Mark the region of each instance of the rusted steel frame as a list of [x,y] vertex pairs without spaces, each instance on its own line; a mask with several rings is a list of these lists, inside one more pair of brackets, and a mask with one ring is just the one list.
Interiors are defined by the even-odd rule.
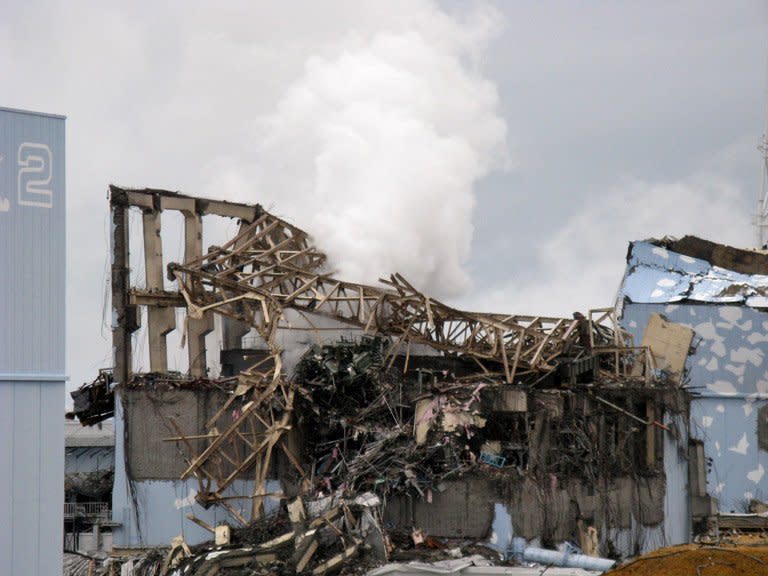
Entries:
[[226,430],[213,440],[206,449],[193,460],[182,474],[181,479],[185,479],[206,462],[219,448],[224,442],[237,432],[241,424],[246,421],[246,416],[258,409],[265,400],[269,399],[277,388],[279,383],[279,378],[273,378],[268,387],[264,390],[259,392],[257,396],[243,407],[240,416],[228,426]]
[[254,450],[241,462],[239,467],[234,470],[225,478],[217,482],[217,493],[224,491],[239,475],[253,465],[261,454],[270,444],[270,435],[278,432],[271,430],[267,432],[268,437],[261,441],[256,449]]
[[242,247],[236,252],[229,252],[212,261],[217,263],[213,266],[209,263],[202,265],[208,268],[214,267],[217,271],[217,276],[221,277],[241,271],[249,271],[241,280],[249,282],[260,275],[280,266],[294,265],[297,270],[304,271],[316,270],[324,264],[326,259],[325,255],[304,242],[298,242],[292,238],[287,238],[272,246],[261,246],[257,249]]
[[[308,246],[296,246],[292,238],[286,238],[274,246],[256,251],[252,249],[246,250],[240,250],[237,254],[233,253],[229,253],[226,257],[222,257],[224,267],[218,271],[217,276],[221,277],[234,272],[239,269],[245,269],[256,264],[263,266],[267,263],[271,263],[273,266],[284,265],[301,255],[313,254]],[[280,257],[284,253],[288,253],[288,257],[284,259]],[[282,250],[283,248],[295,248],[291,249]],[[277,257],[272,258],[273,254]]]
[[248,413],[256,409],[256,404],[252,401],[244,406],[240,417],[231,424],[228,428],[212,441],[206,449],[194,459],[180,477],[183,480],[189,477],[196,470],[205,463],[210,456],[215,453],[221,444],[232,435],[239,426],[241,422]]
[[[259,493],[263,493],[271,459],[272,451],[281,438],[283,433],[290,428],[290,421],[292,413],[293,389],[291,389],[280,420],[271,426],[267,426],[266,422],[255,412],[248,414],[243,413],[236,422],[235,433],[236,438],[243,436],[240,430],[247,422],[252,422],[252,418],[257,417],[265,426],[266,430],[258,435],[263,437],[262,441],[256,445],[247,442],[251,449],[248,454],[243,458],[238,455],[230,456],[222,446],[217,447],[206,460],[216,456],[223,457],[233,465],[234,469],[227,477],[212,477],[216,485],[214,491],[207,494],[206,501],[215,502],[222,498],[222,494],[238,476],[255,464],[259,472],[256,478],[254,497],[257,497]],[[300,468],[291,453],[289,457],[293,457],[292,462],[300,471]],[[202,470],[206,475],[214,476],[204,469]],[[198,462],[198,467],[203,468],[203,462]],[[258,501],[254,511],[259,510]]]
[[[253,447],[250,453],[245,458],[233,463],[235,469],[225,478],[218,479],[215,494],[219,495],[230,486],[238,476],[253,465],[258,464],[259,473],[255,489],[257,493],[264,492],[264,485],[270,464],[272,451],[284,432],[289,429],[293,406],[293,396],[295,391],[291,388],[279,422],[267,427],[263,434],[265,438],[257,446]],[[236,430],[246,422],[244,414],[236,422],[238,426]]]
[[[254,239],[251,235],[257,229],[259,222],[265,219],[267,215],[263,215],[253,223],[247,226],[242,230],[231,240],[226,243],[224,247],[219,247],[216,252],[219,256],[211,257],[213,253],[209,253],[203,260],[208,267],[216,266],[226,261],[233,260],[241,254],[248,251],[253,243]],[[278,222],[274,221],[267,226],[266,230],[279,226]]]
[[[239,278],[238,281],[248,283],[255,278],[268,275],[274,270],[279,270],[279,266],[284,266],[289,264],[296,265],[293,261],[298,259],[303,256],[313,255],[309,248],[304,250],[292,252],[286,257],[282,259],[277,263],[266,266]],[[313,270],[320,267],[324,262],[325,255],[319,254],[317,257],[317,261],[313,262],[308,269]],[[284,254],[287,252],[283,251],[280,253]]]
[[[556,338],[565,321],[560,321],[548,330],[537,330],[529,327],[504,325],[500,320],[489,316],[478,318],[455,310],[435,301],[429,301],[424,297],[421,302],[421,311],[409,315],[407,338],[434,346],[447,351],[476,354],[485,358],[503,362],[503,355],[495,343],[495,333],[499,327],[504,329],[505,354],[510,355],[517,346],[515,341],[507,342],[507,336],[518,337],[525,334],[536,340],[531,347],[521,351],[519,358],[527,363],[538,359],[536,353],[543,354],[549,341],[555,341],[556,353],[560,352],[561,341]],[[299,297],[296,292],[305,293],[310,290],[319,290],[314,293],[303,297],[308,303],[298,307],[318,313],[324,313],[361,325],[360,319],[365,320],[385,301],[389,304],[395,317],[377,325],[380,330],[399,334],[403,327],[397,328],[406,319],[404,314],[399,320],[397,311],[402,311],[402,304],[418,309],[418,302],[409,296],[404,303],[390,293],[362,285],[350,285],[323,277],[314,276],[307,279],[302,288],[286,296],[287,304],[295,305]],[[324,295],[318,299],[318,293],[330,283],[329,292],[337,293],[348,286],[365,294],[362,308],[350,310],[350,314],[340,313],[338,307],[338,296]],[[426,328],[430,322],[425,318],[431,315],[434,328],[447,326],[453,338],[447,338],[444,331],[429,332]],[[210,278],[207,273],[201,272],[201,277],[216,285],[216,279]],[[248,292],[262,293],[261,289],[248,285]],[[239,283],[220,279],[236,290]],[[280,303],[281,294],[271,293],[273,299]],[[573,322],[565,333],[570,337],[573,333]],[[323,302],[323,307],[311,306],[310,302]],[[423,317],[419,323],[412,321]],[[446,312],[452,315],[446,318]],[[493,332],[494,338],[488,337]]]
[[[236,421],[220,436],[221,440],[213,443],[195,459],[194,465],[200,468],[213,457],[223,457],[235,467],[229,476],[213,478],[216,483],[215,491],[206,495],[206,502],[221,503],[222,494],[240,474],[255,464],[257,472],[252,513],[252,520],[259,516],[262,506],[264,489],[271,459],[271,453],[284,431],[290,428],[294,392],[292,387],[287,394],[280,375],[281,365],[279,358],[279,351],[272,343],[269,332],[266,332],[267,341],[273,349],[273,353],[270,357],[273,361],[273,367],[263,372],[255,371],[268,360],[266,358],[253,366],[241,376],[254,381],[250,384],[254,389],[254,399],[247,404]],[[225,451],[224,439],[229,437],[237,453],[237,439],[242,437],[242,428],[248,423],[254,431],[252,423],[255,417],[265,427],[264,440],[257,445],[246,442],[251,449],[249,454],[243,458],[238,454],[231,456]],[[279,423],[275,423],[273,403],[274,394],[279,390],[283,398],[282,415]],[[269,406],[264,413],[270,416],[271,424],[259,413],[265,406]],[[270,382],[264,390],[258,389],[259,383]],[[212,423],[219,419],[214,417]]]
[[[195,451],[189,439],[184,436],[183,432],[178,424],[173,417],[169,417],[169,421],[174,430],[182,439],[188,450],[190,455],[194,454]],[[200,489],[199,492],[204,490],[204,486],[202,477],[196,474],[195,475]],[[206,470],[201,470],[202,473],[209,477],[209,480],[215,480],[215,478],[211,477]],[[188,459],[187,462],[191,463]]]
[[[310,247],[308,235],[300,229],[294,226],[264,210],[259,205],[260,215],[237,234],[223,245],[217,248],[215,252],[211,252],[194,260],[186,262],[191,267],[202,263],[215,264],[226,259],[234,252],[238,252],[242,250],[230,250],[234,245],[247,251],[254,244],[266,236],[274,229],[280,230],[285,238],[292,238],[296,244],[303,243],[305,247]],[[286,234],[285,231],[290,231],[291,235]],[[211,257],[215,254],[219,256]]]
[[[342,283],[329,278],[315,275],[309,276],[306,271],[286,269],[286,274],[306,278],[300,288],[284,296],[289,302],[303,300],[307,303],[300,307],[316,311],[327,311],[311,305],[319,303],[325,308],[332,307],[331,313],[352,321],[356,315],[358,322],[370,316],[370,310],[364,310],[364,304],[373,300],[372,309],[382,300],[382,291],[369,286]],[[480,331],[473,327],[459,329],[459,323],[477,324],[475,323],[507,324],[504,328],[509,329],[509,316],[492,315],[471,319],[471,315],[454,310],[417,292],[398,274],[388,283],[396,288],[399,294],[406,296],[412,291],[410,295],[420,296],[422,313],[426,320],[424,325],[435,328],[437,324],[435,309],[441,314],[448,310],[461,317],[438,320],[441,326],[449,325],[453,338],[469,332],[476,339]],[[331,293],[337,292],[342,288],[349,287],[363,295],[367,292],[370,296],[363,298],[360,307],[356,310],[350,307],[348,315],[339,313],[338,304],[340,299],[332,297]],[[423,327],[419,330],[421,338],[428,342],[444,343],[448,339],[443,331],[430,334]],[[531,318],[531,325],[539,325],[551,319]],[[266,287],[273,288],[285,284],[285,277]],[[548,340],[554,335],[543,329],[544,335],[539,332],[539,337]],[[395,299],[392,294],[384,293],[384,297],[392,304]],[[453,342],[458,347],[467,350],[465,343]],[[269,295],[280,301],[280,294],[273,292]],[[260,289],[250,283],[246,289],[254,290]],[[555,333],[558,327],[562,325],[562,320],[551,329]],[[523,326],[535,334],[538,330]],[[501,360],[500,353],[490,355]],[[326,290],[326,284],[332,282],[332,287]],[[517,320],[521,318],[528,320],[529,317],[513,317]],[[412,305],[416,304],[412,300],[405,303]],[[241,285],[241,290],[247,287]],[[305,296],[306,292],[313,292]],[[328,306],[329,301],[333,306]],[[318,296],[324,292],[323,296]]]
[[292,387],[286,397],[286,406],[279,424],[276,425],[267,440],[268,444],[261,458],[254,488],[254,496],[252,508],[252,518],[257,519],[263,512],[263,496],[256,496],[256,494],[263,494],[266,490],[266,482],[269,471],[273,449],[281,439],[284,431],[290,428],[290,423],[292,416],[294,394],[294,390]]

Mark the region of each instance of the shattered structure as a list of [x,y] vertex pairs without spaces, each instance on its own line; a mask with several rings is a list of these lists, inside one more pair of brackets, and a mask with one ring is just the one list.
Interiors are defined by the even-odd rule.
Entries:
[[693,392],[691,411],[691,466],[700,468],[699,480],[691,483],[691,514],[696,521],[716,517],[722,529],[768,528],[768,519],[753,514],[768,497],[768,401],[768,379],[766,373],[768,350],[768,253],[738,249],[689,236],[678,240],[670,239],[639,241],[631,243],[627,256],[627,265],[619,296],[621,324],[638,337],[651,318],[662,315],[670,322],[692,334],[694,351],[687,357],[685,386]]
[[[113,187],[110,191],[113,225],[114,382],[119,396],[115,408],[118,443],[115,494],[115,547],[165,545],[180,531],[191,544],[217,534],[220,523],[247,530],[291,516],[293,555],[287,561],[295,572],[331,570],[325,565],[372,549],[381,560],[394,550],[398,532],[407,532],[412,543],[424,537],[487,539],[495,531],[501,550],[515,537],[547,545],[574,539],[593,554],[625,555],[688,539],[690,518],[667,517],[670,501],[686,495],[688,394],[680,385],[686,355],[659,366],[651,346],[635,346],[631,335],[619,327],[612,308],[566,319],[467,312],[451,307],[421,292],[396,272],[374,287],[335,278],[324,256],[305,232],[257,206],[199,199],[161,190],[129,190]],[[164,268],[160,214],[171,211],[183,215],[185,258]],[[131,284],[128,213],[140,209],[147,285]],[[224,343],[222,355],[250,365],[215,378],[206,365],[206,339],[220,322]],[[188,375],[169,372],[166,336],[177,327],[178,311],[183,312],[183,337],[188,353]],[[203,218],[212,214],[238,221],[238,233],[220,246],[203,246]],[[145,309],[150,372],[133,374],[131,362]],[[335,537],[308,537],[320,524]]]

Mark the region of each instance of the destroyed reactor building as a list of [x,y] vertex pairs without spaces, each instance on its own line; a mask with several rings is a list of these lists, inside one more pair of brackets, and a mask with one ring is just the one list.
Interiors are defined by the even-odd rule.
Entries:
[[[705,469],[690,458],[689,428],[690,394],[683,385],[688,347],[677,356],[659,356],[666,343],[653,336],[640,347],[618,323],[612,307],[560,319],[456,310],[421,292],[396,272],[376,287],[335,278],[324,255],[305,232],[257,206],[202,199],[160,190],[130,190],[112,186],[110,193],[113,227],[112,293],[114,314],[115,476],[112,505],[115,548],[166,546],[180,533],[189,545],[211,539],[220,525],[246,528],[269,517],[326,517],[375,503],[380,510],[378,541],[367,531],[366,548],[385,556],[398,531],[435,536],[495,541],[502,549],[516,539],[550,546],[570,539],[594,554],[623,556],[689,540],[693,515],[689,505],[688,481],[706,483]],[[165,264],[161,215],[170,213],[183,223],[184,261]],[[214,216],[238,222],[238,230],[221,245],[203,245],[204,227]],[[326,567],[316,543],[295,556],[295,571]],[[170,367],[167,339],[177,329],[188,356],[181,367]],[[363,536],[340,537],[335,552],[346,558],[363,552]],[[138,239],[144,257],[145,283],[130,271],[131,241]],[[142,345],[148,349],[149,369],[133,370]],[[691,331],[664,320],[664,329]],[[87,417],[91,404],[80,406],[80,417]],[[221,361],[221,373],[215,373],[212,359]],[[362,526],[348,515],[349,526]]]

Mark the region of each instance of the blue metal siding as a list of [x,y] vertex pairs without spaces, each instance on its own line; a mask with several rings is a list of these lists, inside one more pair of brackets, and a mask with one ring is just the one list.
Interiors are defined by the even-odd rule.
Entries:
[[15,374],[58,376],[62,379],[65,369],[65,196],[64,122],[60,119],[0,111],[0,207],[0,321],[0,378],[12,380]]
[[743,274],[715,266],[706,261],[679,254],[646,242],[636,242],[632,244],[626,272],[622,283],[621,294],[634,303],[671,303],[685,301],[689,303],[743,304],[759,308],[768,308],[768,299],[764,294],[768,293],[768,276]]
[[648,318],[654,313],[664,314],[670,321],[690,327],[697,333],[695,353],[688,359],[689,388],[700,397],[694,399],[691,410],[691,435],[704,441],[706,455],[712,462],[708,475],[708,492],[719,499],[720,510],[742,512],[745,501],[751,498],[768,499],[768,453],[758,448],[757,435],[757,410],[768,401],[768,362],[768,313],[744,306],[693,304],[643,304],[625,303],[621,325],[634,334],[637,343],[641,340]]
[[[671,434],[664,434],[663,448],[664,452],[664,468],[666,479],[664,505],[664,540],[663,545],[674,545],[689,542],[691,534],[690,500],[686,497],[688,493],[688,449],[686,437],[684,433],[677,437]],[[687,428],[684,415],[665,414],[665,425],[675,427],[681,433]]]
[[4,576],[35,576],[61,574],[63,515],[65,352],[65,207],[64,120],[60,118],[0,109],[0,283],[0,436],[0,531],[0,573]]

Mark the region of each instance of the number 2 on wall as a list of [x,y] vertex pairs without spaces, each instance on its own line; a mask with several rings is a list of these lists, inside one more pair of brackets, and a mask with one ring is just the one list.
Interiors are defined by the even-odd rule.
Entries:
[[26,142],[22,142],[18,149],[18,205],[32,206],[52,209],[52,191],[50,185],[52,177],[52,156],[50,148],[45,144]]

